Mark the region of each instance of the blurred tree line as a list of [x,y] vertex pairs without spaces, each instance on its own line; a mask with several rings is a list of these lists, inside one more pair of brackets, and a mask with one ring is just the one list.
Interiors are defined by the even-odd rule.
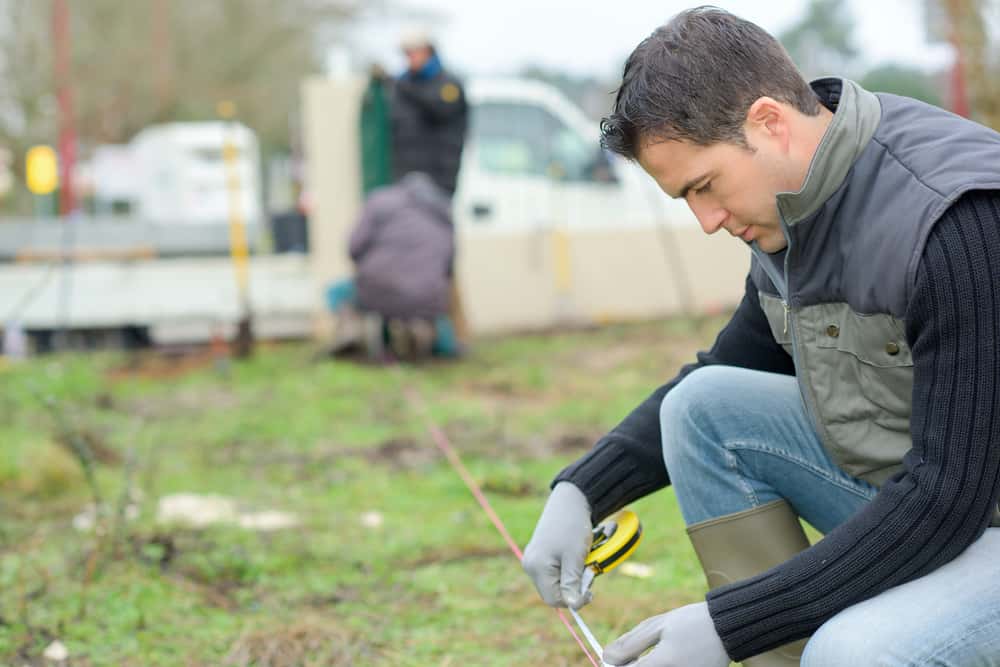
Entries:
[[942,72],[932,73],[919,68],[901,63],[883,63],[869,69],[864,68],[855,39],[856,22],[847,4],[837,0],[810,0],[801,19],[777,35],[779,39],[808,80],[829,75],[842,75],[854,78],[866,89],[909,96],[939,106],[947,106],[946,94],[947,82],[946,74]]
[[[904,63],[891,62],[872,65],[865,63],[855,40],[856,23],[848,4],[838,0],[808,0],[801,18],[777,35],[807,79],[828,75],[840,75],[855,79],[868,90],[909,96],[945,108],[952,108],[950,70],[930,71]],[[957,39],[962,45],[965,75],[973,118],[1000,130],[1000,52],[995,35],[990,32],[1000,26],[1000,3],[996,0],[923,0],[925,12],[934,12],[926,20],[933,25],[937,38],[943,40]],[[568,74],[530,66],[522,70],[520,75],[545,81],[558,88],[596,120],[608,113],[618,81]],[[951,33],[952,25],[957,26],[957,33]]]
[[1000,30],[1000,3],[995,0],[937,0],[943,9],[944,19],[950,31],[948,36],[960,46],[961,63],[964,74],[972,117],[1000,131],[1000,52],[998,47],[996,30]]
[[[161,122],[215,119],[217,103],[226,99],[236,104],[237,118],[257,132],[264,152],[290,146],[290,125],[296,124],[300,81],[306,75],[322,70],[324,47],[335,41],[339,29],[360,11],[362,0],[147,0],[138,1],[88,0],[69,3],[73,92],[78,140],[82,150],[97,144],[126,142],[144,126]],[[37,143],[54,143],[57,131],[52,33],[52,3],[46,0],[0,0],[0,145],[12,151],[18,181],[22,176],[25,149]]]
[[[304,75],[321,71],[326,49],[343,37],[345,27],[365,12],[394,4],[386,0],[89,0],[70,3],[71,65],[77,134],[83,158],[91,145],[126,142],[142,127],[163,121],[215,119],[217,104],[224,99],[236,103],[238,118],[257,132],[265,155],[290,148],[298,120],[299,84]],[[24,153],[30,145],[55,142],[57,130],[52,34],[52,4],[50,0],[0,0],[0,148],[8,150],[17,181],[22,181]],[[869,89],[911,96],[950,108],[948,72],[929,72],[900,62],[865,67],[854,39],[856,25],[847,5],[839,0],[808,0],[802,18],[777,36],[808,77],[838,72],[858,80]],[[1000,129],[1000,59],[995,31],[1000,23],[1000,0],[922,0],[925,11],[938,12],[928,23],[940,22],[939,37],[962,44],[963,65],[973,118]],[[618,81],[529,68],[521,74],[553,83],[595,119],[607,113]]]
[[[905,95],[953,110],[960,106],[954,98],[952,71],[931,72],[901,63],[883,63],[869,69],[863,69],[854,37],[855,22],[848,5],[840,0],[810,0],[801,19],[777,36],[808,79],[831,74],[842,74],[855,79],[868,90]],[[975,120],[1000,130],[1000,52],[994,32],[1000,18],[1000,5],[994,0],[923,0],[922,7],[928,38],[952,43],[961,61],[969,114]]]

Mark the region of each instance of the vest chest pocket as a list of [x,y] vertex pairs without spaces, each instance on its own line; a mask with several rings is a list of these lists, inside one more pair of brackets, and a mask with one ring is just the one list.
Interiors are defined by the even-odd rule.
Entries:
[[913,355],[907,342],[903,323],[890,315],[879,314],[871,315],[859,315],[843,304],[825,304],[808,309],[809,322],[805,323],[813,332],[817,348],[835,349],[850,355],[867,366],[878,368],[904,368],[913,366]]
[[912,354],[905,338],[905,332],[902,322],[886,314],[863,315],[853,312],[844,304],[824,304],[817,307],[823,310],[813,314],[818,335],[816,339],[816,347],[836,349],[849,354],[867,365],[884,368],[913,366]]
[[802,309],[799,319],[802,336],[807,342],[803,357],[817,409],[841,459],[852,474],[859,475],[900,462],[904,454],[913,445],[908,431],[912,402],[913,370],[912,354],[906,341],[902,322],[886,314],[862,315],[854,312],[845,304],[822,304]]
[[841,401],[849,398],[845,393],[858,391],[874,405],[895,416],[908,418],[911,412],[913,373],[912,353],[906,340],[902,322],[886,314],[862,315],[854,312],[845,304],[823,304],[808,314],[811,321],[803,323],[811,332],[816,351],[812,356],[820,367],[810,368],[836,379],[838,386],[828,398]]

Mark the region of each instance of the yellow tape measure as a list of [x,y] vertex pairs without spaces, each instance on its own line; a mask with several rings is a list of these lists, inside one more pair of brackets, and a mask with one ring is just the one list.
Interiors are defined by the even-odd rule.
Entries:
[[[642,527],[637,515],[629,510],[623,510],[603,522],[593,529],[592,543],[589,554],[584,563],[584,569],[581,585],[581,593],[585,595],[596,576],[614,569],[632,554],[640,542],[642,534]],[[598,659],[603,655],[603,649],[577,611],[571,607],[569,610]],[[601,666],[607,665],[601,660]]]
[[641,541],[642,527],[637,515],[630,510],[623,510],[594,528],[592,545],[584,565],[597,575],[610,571],[630,556]]

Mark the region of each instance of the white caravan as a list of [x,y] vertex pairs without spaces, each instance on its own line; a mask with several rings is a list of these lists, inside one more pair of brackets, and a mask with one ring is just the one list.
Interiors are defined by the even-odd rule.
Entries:
[[239,185],[238,212],[249,225],[260,222],[262,211],[258,142],[253,131],[238,122],[182,122],[151,126],[138,133],[129,144],[133,164],[137,172],[134,180],[136,216],[146,222],[157,224],[180,225],[226,224],[229,220],[231,202],[229,181],[231,168],[224,159],[224,148],[228,143],[236,149],[234,169]]

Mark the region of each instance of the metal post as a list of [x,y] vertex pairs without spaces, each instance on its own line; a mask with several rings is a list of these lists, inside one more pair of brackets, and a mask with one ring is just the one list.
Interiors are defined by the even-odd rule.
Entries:
[[233,103],[219,103],[219,115],[227,119],[224,132],[223,153],[227,174],[227,187],[229,194],[229,205],[228,209],[231,251],[231,255],[235,270],[240,308],[240,313],[234,345],[234,357],[242,359],[252,355],[254,341],[252,326],[252,316],[249,293],[249,254],[245,221],[243,215],[241,197],[242,187],[238,164],[239,149],[234,137],[238,128],[232,118],[236,112]]
[[73,211],[76,205],[72,178],[76,156],[76,137],[71,75],[69,12],[66,0],[52,0],[52,27],[53,33],[55,74],[59,119],[59,129],[58,148],[60,161],[59,166],[61,174],[59,198],[59,211],[61,215],[67,215]]

